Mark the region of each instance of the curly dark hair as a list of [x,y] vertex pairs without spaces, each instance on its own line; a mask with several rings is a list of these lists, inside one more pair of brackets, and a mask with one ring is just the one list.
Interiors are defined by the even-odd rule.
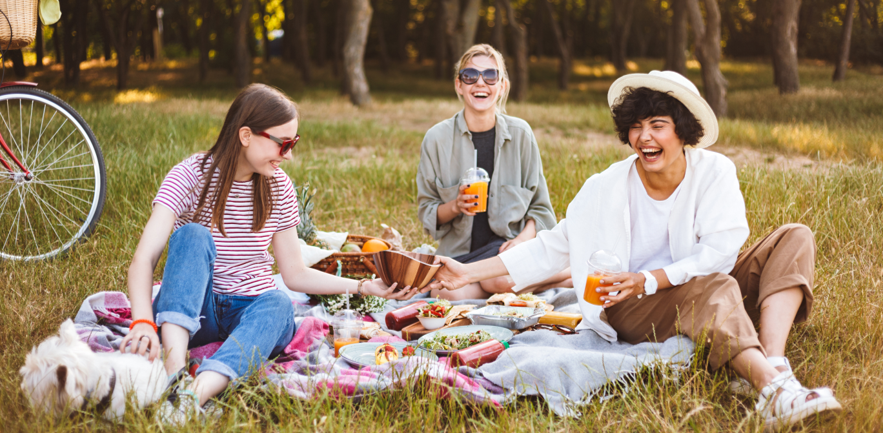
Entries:
[[621,95],[616,101],[612,109],[613,118],[618,138],[625,144],[631,145],[629,141],[629,130],[632,125],[646,119],[657,116],[670,116],[674,122],[676,135],[687,145],[696,145],[705,133],[701,124],[683,103],[669,94],[645,87],[634,88],[626,87]]

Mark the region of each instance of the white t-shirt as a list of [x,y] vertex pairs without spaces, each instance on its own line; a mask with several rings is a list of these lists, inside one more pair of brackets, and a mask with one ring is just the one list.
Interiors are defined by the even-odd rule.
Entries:
[[671,252],[668,226],[671,213],[675,200],[680,190],[680,185],[667,199],[660,201],[653,199],[648,195],[637,171],[636,164],[641,162],[636,161],[632,166],[628,174],[629,210],[631,229],[631,253],[628,266],[628,272],[650,271],[662,268],[673,263]]

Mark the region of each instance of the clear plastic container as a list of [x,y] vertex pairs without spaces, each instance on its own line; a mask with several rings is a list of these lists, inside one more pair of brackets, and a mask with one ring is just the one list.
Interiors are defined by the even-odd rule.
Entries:
[[620,259],[614,254],[603,250],[599,250],[592,254],[587,262],[589,272],[586,281],[584,293],[584,300],[589,303],[595,305],[603,305],[604,302],[600,299],[602,295],[607,295],[607,292],[597,292],[596,289],[601,286],[600,280],[606,277],[617,275],[621,272],[622,267]]
[[460,185],[470,185],[464,191],[465,194],[474,195],[478,195],[478,199],[468,201],[471,203],[478,203],[478,205],[472,209],[472,213],[487,212],[488,185],[490,181],[487,171],[479,167],[474,167],[468,169],[460,181]]
[[363,325],[362,316],[357,312],[353,310],[344,309],[339,311],[332,317],[332,326],[334,330],[334,339],[335,357],[339,356],[339,352],[341,347],[359,342],[359,335]]

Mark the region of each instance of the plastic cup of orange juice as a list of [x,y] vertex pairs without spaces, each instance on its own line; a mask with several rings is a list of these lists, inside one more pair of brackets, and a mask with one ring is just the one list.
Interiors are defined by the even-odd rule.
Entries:
[[599,250],[592,254],[587,262],[589,272],[586,281],[584,293],[584,300],[589,303],[595,305],[602,305],[605,303],[601,300],[601,296],[607,295],[607,292],[598,292],[597,289],[602,286],[600,281],[606,277],[618,275],[621,271],[621,263],[617,256],[604,250]]
[[334,353],[335,357],[339,356],[340,349],[345,346],[351,344],[359,343],[359,334],[363,324],[360,314],[352,310],[343,309],[337,312],[332,319],[332,325],[334,328]]
[[486,212],[487,210],[488,187],[490,180],[487,172],[483,168],[474,167],[467,170],[460,182],[461,185],[470,185],[463,192],[468,195],[477,195],[479,198],[468,201],[471,203],[479,203],[474,207],[470,210],[475,213]]

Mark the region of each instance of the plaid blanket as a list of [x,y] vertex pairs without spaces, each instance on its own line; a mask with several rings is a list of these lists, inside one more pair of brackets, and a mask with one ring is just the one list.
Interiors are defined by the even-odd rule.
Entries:
[[[307,307],[294,300],[297,330],[291,342],[280,356],[267,365],[262,371],[267,389],[281,390],[296,398],[308,399],[327,394],[357,399],[384,391],[397,389],[418,378],[424,378],[446,398],[454,396],[479,404],[500,407],[523,395],[542,395],[555,413],[564,416],[579,416],[578,406],[606,397],[607,383],[626,381],[644,367],[662,365],[678,369],[689,365],[694,346],[686,337],[674,337],[665,342],[634,345],[606,342],[591,331],[584,331],[577,335],[561,336],[549,331],[528,332],[513,337],[510,348],[498,360],[475,369],[467,367],[451,368],[446,357],[432,363],[410,356],[386,365],[357,368],[340,358],[335,358],[327,339],[329,328],[320,307]],[[118,292],[101,292],[89,296],[83,303],[74,320],[81,338],[95,351],[107,352],[117,350],[131,323],[131,307],[125,294]],[[560,311],[566,311],[577,302],[572,290],[557,289],[542,295]],[[217,342],[190,350],[190,358],[203,359],[211,356],[222,344]],[[391,302],[387,309],[396,308],[402,304]],[[403,341],[397,337],[385,337],[395,341]]]

